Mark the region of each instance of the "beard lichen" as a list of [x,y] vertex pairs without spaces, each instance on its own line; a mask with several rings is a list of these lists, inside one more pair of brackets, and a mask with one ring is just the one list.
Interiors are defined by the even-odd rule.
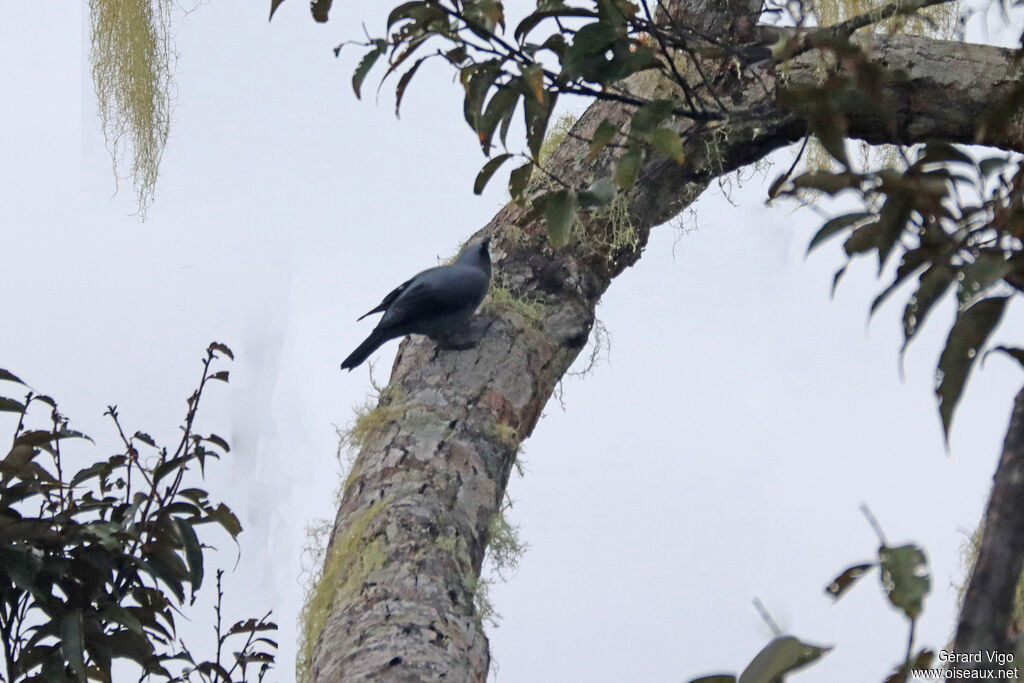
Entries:
[[88,0],[91,35],[90,63],[102,133],[112,161],[116,193],[123,167],[132,181],[137,200],[137,215],[142,221],[153,201],[160,163],[168,136],[174,87],[173,68],[176,58],[170,31],[171,0]]

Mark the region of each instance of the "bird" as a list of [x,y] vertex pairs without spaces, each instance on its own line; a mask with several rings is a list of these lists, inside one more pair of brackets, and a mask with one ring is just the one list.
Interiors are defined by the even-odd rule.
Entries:
[[351,370],[363,363],[376,349],[389,340],[411,334],[420,334],[435,338],[457,328],[474,313],[488,291],[491,277],[491,264],[488,248],[490,238],[486,237],[479,242],[466,246],[452,264],[422,271],[394,289],[374,308],[363,315],[358,320],[381,311],[383,315],[371,333],[341,364],[341,369]]

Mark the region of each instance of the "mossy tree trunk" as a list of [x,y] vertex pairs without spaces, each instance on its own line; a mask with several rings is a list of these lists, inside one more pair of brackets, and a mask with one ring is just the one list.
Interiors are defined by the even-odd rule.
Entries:
[[[692,121],[676,121],[676,130],[686,133],[685,163],[649,158],[620,209],[583,217],[567,248],[551,249],[543,225],[517,204],[506,205],[481,231],[490,235],[495,271],[492,287],[499,291],[474,319],[476,343],[466,350],[443,349],[422,336],[404,340],[376,414],[377,426],[365,437],[345,488],[327,552],[323,576],[312,597],[306,625],[307,646],[299,665],[307,679],[321,683],[370,679],[483,681],[489,666],[488,646],[473,600],[493,517],[498,513],[520,441],[529,436],[553,390],[587,341],[598,301],[616,276],[640,258],[651,228],[672,218],[696,199],[711,181],[798,139],[808,130],[804,120],[776,105],[784,89],[817,82],[819,69],[811,55],[796,60],[778,80],[771,62],[738,71],[733,63],[707,64],[709,86],[735,110],[757,115],[695,129]],[[969,144],[975,136],[976,111],[1012,86],[1008,50],[918,38],[880,39],[872,48],[873,59],[889,73],[888,92],[898,125],[883,127],[871,113],[850,109],[850,135],[874,142],[914,142],[936,137]],[[732,0],[728,3],[679,0],[674,6],[681,18],[735,46],[752,42],[753,21],[761,0]],[[614,161],[614,149],[588,162],[586,144],[570,134],[548,162],[552,173],[580,187],[607,170]],[[604,118],[626,122],[633,109],[615,102],[595,102],[573,128],[585,140]],[[640,73],[625,84],[642,98],[675,96],[674,84]],[[1023,150],[1024,132],[1019,127],[991,144]]]

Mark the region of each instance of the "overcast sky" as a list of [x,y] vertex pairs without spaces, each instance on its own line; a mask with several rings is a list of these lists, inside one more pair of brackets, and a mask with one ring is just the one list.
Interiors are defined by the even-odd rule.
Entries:
[[[564,382],[564,406],[553,401],[524,449],[525,477],[513,476],[511,518],[530,547],[510,581],[491,589],[501,626],[488,630],[499,681],[684,681],[708,672],[739,671],[772,635],[750,603],[759,596],[785,631],[836,650],[795,681],[879,681],[905,650],[906,622],[888,606],[874,575],[834,605],[822,589],[841,569],[874,556],[878,540],[857,508],[869,504],[892,544],[915,541],[927,550],[934,586],[918,631],[920,643],[939,649],[951,636],[964,540],[980,517],[1022,372],[1009,359],[995,356],[974,376],[956,417],[949,454],[944,451],[932,389],[933,369],[954,309],[947,300],[907,354],[905,382],[897,375],[900,303],[889,304],[867,328],[866,310],[879,286],[868,261],[852,269],[831,301],[831,275],[842,261],[836,244],[804,260],[805,245],[822,220],[809,210],[764,205],[766,183],[793,157],[789,150],[776,155],[777,167],[732,189],[730,203],[716,187],[699,199],[685,229],[657,228],[641,262],[617,279],[597,313],[612,337],[610,351],[588,377]],[[292,680],[305,525],[334,515],[336,425],[345,425],[371,388],[366,368],[342,374],[337,366],[373,325],[354,321],[394,285],[447,255],[488,220],[506,198],[498,178],[481,198],[471,195],[472,180],[484,160],[462,117],[459,92],[448,71],[424,69],[409,89],[399,121],[389,93],[356,101],[349,84],[356,53],[332,57],[333,45],[382,26],[381,3],[339,1],[327,26],[313,24],[302,0],[287,1],[268,25],[265,3],[214,0],[180,18],[176,27],[178,95],[155,202],[144,224],[135,219],[129,183],[116,195],[89,80],[87,17],[62,9],[42,12],[35,2],[0,4],[0,86],[6,95],[0,136],[3,249],[0,364],[58,400],[76,427],[96,437],[99,447],[81,450],[83,459],[117,449],[104,406],[117,403],[127,426],[171,442],[209,341],[223,341],[236,351],[229,387],[213,386],[202,409],[202,429],[229,436],[233,453],[210,471],[209,487],[242,518],[241,559],[227,586],[237,617],[273,610],[281,627],[280,681]],[[1024,334],[1024,308],[1015,300],[994,340],[1019,344]],[[378,380],[387,378],[397,341],[375,353]],[[216,564],[234,568],[235,548],[221,537]],[[203,613],[194,616],[196,637],[206,634]],[[984,39],[1007,44],[1013,36],[991,32]]]

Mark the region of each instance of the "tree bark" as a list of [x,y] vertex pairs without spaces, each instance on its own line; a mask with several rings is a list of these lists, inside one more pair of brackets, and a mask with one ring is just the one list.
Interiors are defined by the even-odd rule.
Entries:
[[[346,484],[307,624],[308,678],[319,683],[370,679],[484,681],[489,662],[487,641],[472,601],[494,516],[498,513],[520,441],[530,435],[553,389],[588,340],[598,300],[616,276],[640,258],[651,228],[675,216],[698,197],[709,182],[802,137],[807,127],[797,114],[776,107],[776,89],[817,82],[819,67],[811,54],[801,56],[777,79],[770,61],[739,70],[732,63],[710,64],[709,85],[732,110],[757,114],[708,125],[678,120],[675,128],[684,135],[685,163],[649,156],[633,189],[610,210],[582,217],[567,248],[551,249],[542,223],[523,206],[510,203],[480,231],[490,235],[495,270],[491,296],[473,321],[475,344],[466,350],[446,349],[423,337],[408,338],[400,347],[388,387],[372,417],[375,427],[362,444]],[[894,140],[876,114],[851,108],[851,135],[875,142],[913,142],[938,137],[957,142],[972,142],[976,128],[961,98],[984,104],[1012,86],[1006,50],[923,39],[894,38],[877,41],[873,59],[890,68],[889,94],[898,123]],[[580,188],[606,173],[614,161],[613,149],[588,162],[586,140],[603,119],[628,122],[632,107],[600,100],[587,110],[548,164],[551,173]],[[736,44],[749,43],[760,0],[732,0],[731,4],[695,0],[682,4],[681,20],[690,20]],[[675,87],[664,80],[640,73],[624,85],[645,99]],[[1019,129],[997,143],[1019,151],[1024,146]]]
[[951,662],[950,669],[994,671],[1012,668],[1020,663],[1002,663],[990,660],[989,653],[1015,654],[1022,629],[1021,616],[1015,608],[1015,599],[1024,569],[1024,388],[1017,395],[984,520],[982,534],[969,584],[964,598],[953,649],[956,653],[968,655],[981,654],[979,661]]

